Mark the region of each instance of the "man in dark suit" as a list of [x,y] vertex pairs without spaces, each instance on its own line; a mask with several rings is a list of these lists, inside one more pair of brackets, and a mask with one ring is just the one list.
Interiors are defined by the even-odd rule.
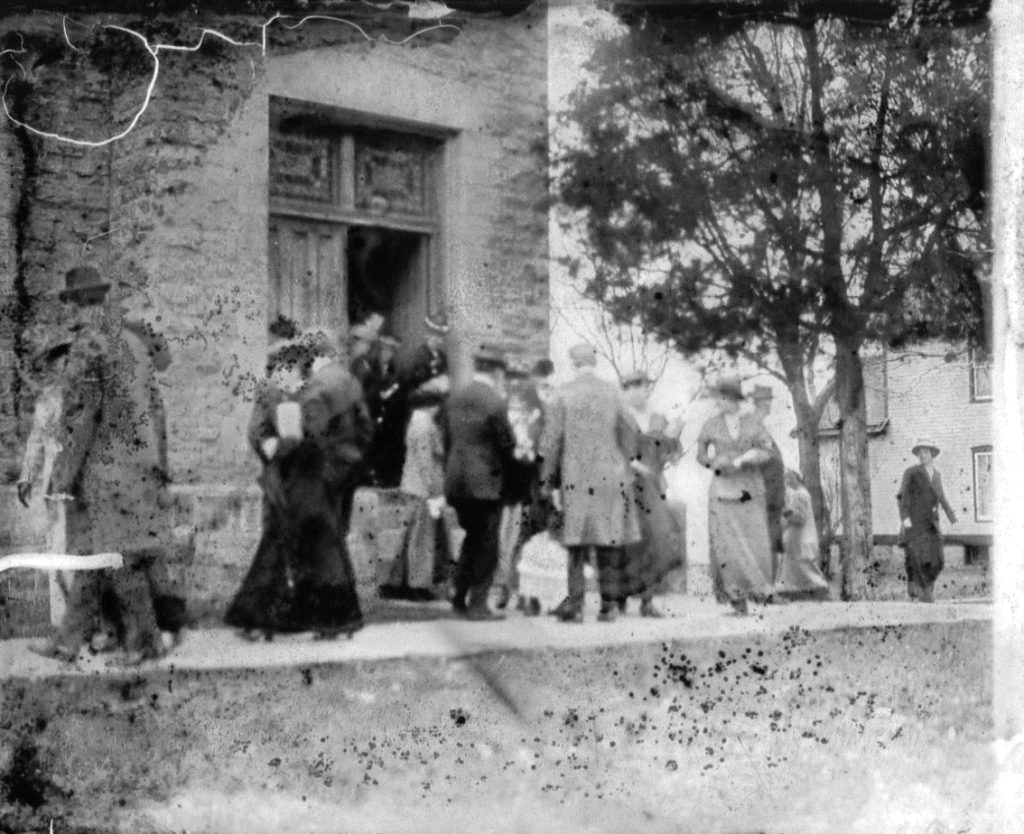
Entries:
[[450,395],[439,416],[445,453],[445,494],[447,502],[455,511],[460,525],[466,532],[455,576],[454,609],[469,619],[484,620],[502,618],[488,609],[487,596],[499,559],[499,526],[507,479],[514,466],[515,439],[502,392],[506,363],[500,352],[484,349],[475,355],[473,381]]
[[933,592],[935,582],[944,565],[943,542],[939,523],[938,508],[942,508],[951,524],[956,524],[957,518],[945,495],[940,473],[934,466],[934,459],[941,451],[933,441],[920,440],[911,451],[919,460],[918,464],[910,467],[905,471],[897,498],[902,522],[900,544],[905,550],[909,598],[930,603],[934,601]]

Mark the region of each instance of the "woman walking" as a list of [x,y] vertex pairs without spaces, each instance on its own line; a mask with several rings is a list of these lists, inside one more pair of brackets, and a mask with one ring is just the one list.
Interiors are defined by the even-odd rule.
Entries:
[[829,585],[818,566],[819,544],[810,495],[799,474],[792,469],[785,472],[785,506],[782,512],[782,532],[783,554],[775,594],[786,599],[810,599],[827,600],[830,595]]
[[957,524],[957,518],[945,495],[940,474],[933,464],[941,450],[933,441],[921,440],[911,450],[920,462],[905,471],[898,496],[899,507],[902,524],[900,544],[905,550],[909,598],[929,603],[934,602],[934,584],[944,565],[943,543],[937,509],[941,506],[951,524]]
[[[658,586],[671,570],[683,567],[685,560],[685,535],[683,523],[670,506],[666,495],[667,485],[663,470],[666,465],[677,460],[681,453],[679,438],[680,425],[670,428],[664,415],[649,410],[648,406],[652,384],[645,374],[638,372],[625,376],[623,386],[637,430],[637,458],[633,465],[636,473],[634,488],[638,507],[642,539],[640,543],[627,547],[627,563],[628,585],[631,595],[639,595],[641,600],[640,614],[644,617],[660,618],[664,615],[654,606],[653,598]],[[619,602],[620,611],[625,611],[627,601],[624,597]]]
[[739,379],[725,379],[714,387],[718,413],[706,422],[697,441],[697,460],[714,473],[709,490],[709,552],[716,596],[719,602],[729,602],[737,613],[748,614],[748,599],[767,602],[772,596],[771,551],[765,505],[765,489],[760,467],[770,456],[773,441],[764,426],[753,416],[741,414],[740,407],[744,398]]
[[254,561],[227,614],[226,623],[239,628],[251,639],[259,631],[269,640],[275,632],[313,631],[322,639],[346,632],[350,635],[362,626],[362,617],[345,540],[360,463],[372,436],[372,426],[358,381],[338,363],[331,360],[329,341],[319,333],[283,345],[273,354],[268,367],[271,377],[258,399],[250,424],[249,439],[264,465],[260,481],[264,491],[263,534]]
[[452,561],[441,516],[444,505],[444,451],[440,428],[437,422],[439,409],[449,391],[449,377],[445,374],[429,380],[414,391],[408,401],[411,415],[405,438],[406,456],[403,464],[400,491],[410,498],[413,504],[400,551],[387,583],[380,588],[383,597],[424,601],[434,600],[434,588],[445,581]]

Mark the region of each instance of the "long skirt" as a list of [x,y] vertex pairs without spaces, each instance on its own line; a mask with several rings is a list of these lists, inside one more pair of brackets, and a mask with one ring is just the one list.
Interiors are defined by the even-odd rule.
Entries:
[[265,496],[263,534],[252,565],[226,615],[225,622],[233,627],[285,632],[318,631],[354,631],[362,626],[362,616],[356,591],[355,575],[347,552],[343,523],[350,503],[349,486],[343,495],[333,494],[324,481],[315,451],[301,448],[286,462],[273,461],[264,471],[262,481]]
[[685,521],[678,509],[669,504],[658,483],[652,478],[638,476],[635,488],[642,541],[626,548],[626,580],[630,595],[643,595],[652,593],[670,572],[685,565]]
[[944,567],[944,557],[942,536],[936,525],[930,524],[923,527],[915,526],[909,530],[903,546],[905,550],[905,563],[908,579],[908,587],[912,597],[924,590],[930,590]]
[[[709,541],[710,561],[716,597],[719,602],[729,602],[746,598],[757,600],[767,599],[772,593],[770,542],[762,487],[759,491],[751,478],[746,485],[738,477],[734,486],[740,488],[721,495],[714,481],[709,496]],[[745,497],[732,498],[734,492]]]
[[384,588],[393,595],[403,592],[428,592],[445,581],[452,558],[448,548],[448,541],[443,518],[432,518],[426,499],[410,496],[411,507],[406,522],[406,531],[403,537],[400,551],[392,567]]
[[830,588],[817,563],[817,546],[808,547],[803,541],[803,527],[789,527],[782,532],[784,549],[776,585],[776,592],[779,596],[789,599],[828,599],[830,595]]

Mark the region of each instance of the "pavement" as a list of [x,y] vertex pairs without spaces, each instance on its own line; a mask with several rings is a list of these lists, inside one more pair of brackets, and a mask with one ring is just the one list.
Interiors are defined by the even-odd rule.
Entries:
[[[586,621],[581,624],[561,623],[551,616],[525,617],[514,611],[503,621],[481,622],[436,618],[447,609],[443,603],[409,605],[435,617],[425,621],[370,623],[352,638],[318,642],[309,634],[279,635],[271,642],[248,642],[231,629],[213,628],[187,632],[182,643],[163,659],[144,664],[140,670],[212,671],[240,669],[263,669],[374,662],[410,658],[452,659],[487,653],[596,649],[602,647],[677,641],[699,641],[780,634],[794,629],[820,631],[992,621],[991,600],[951,600],[927,604],[904,601],[842,603],[801,602],[778,606],[754,606],[749,616],[738,616],[710,600],[681,595],[660,596],[657,603],[666,615],[663,619],[640,618],[632,601],[629,613],[612,623],[595,622],[600,599],[595,595],[587,600]],[[0,642],[0,679],[35,680],[68,676],[124,676],[125,670],[114,655],[93,655],[83,652],[76,664],[68,665],[33,654],[28,647],[40,640],[14,639]]]

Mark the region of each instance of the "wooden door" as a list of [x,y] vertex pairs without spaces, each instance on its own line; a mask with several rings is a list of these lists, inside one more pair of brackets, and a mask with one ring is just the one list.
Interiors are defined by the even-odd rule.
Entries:
[[280,315],[290,318],[301,328],[318,328],[339,336],[347,331],[346,256],[347,225],[342,224],[271,216],[269,223],[269,266],[268,321],[273,322]]

